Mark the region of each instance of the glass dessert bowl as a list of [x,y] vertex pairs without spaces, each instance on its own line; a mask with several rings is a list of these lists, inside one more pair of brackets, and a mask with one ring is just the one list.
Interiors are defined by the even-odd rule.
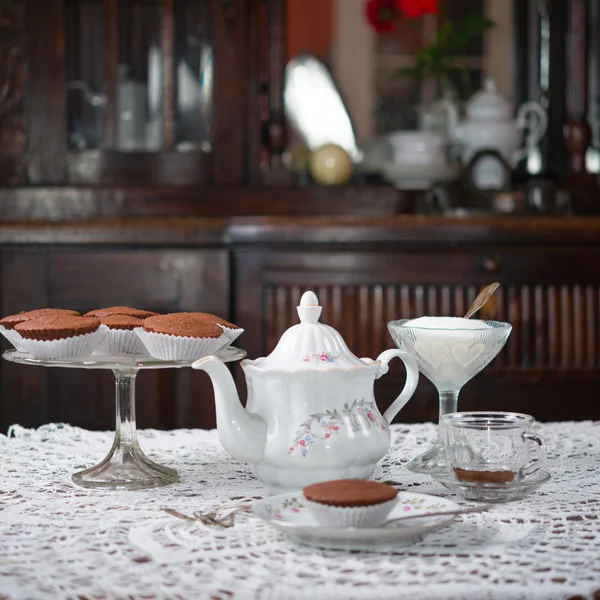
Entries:
[[[462,387],[493,360],[505,344],[512,329],[511,325],[503,322],[474,320],[455,317],[423,317],[416,319],[397,320],[388,322],[388,329],[397,347],[411,353],[416,359],[420,372],[432,382],[439,392],[439,416],[457,411],[459,394]],[[424,453],[412,459],[406,466],[412,471],[422,473],[431,473],[444,470],[446,466],[443,442],[438,434],[437,439],[432,447]]]

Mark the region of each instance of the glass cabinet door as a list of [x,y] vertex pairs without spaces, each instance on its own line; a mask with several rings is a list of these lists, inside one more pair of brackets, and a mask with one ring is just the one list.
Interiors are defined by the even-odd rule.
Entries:
[[[66,47],[66,98],[68,147],[75,177],[84,178],[87,172],[109,169],[111,153],[127,154],[136,162],[134,169],[140,170],[142,157],[131,156],[152,153],[188,154],[184,160],[188,166],[195,155],[202,161],[211,151],[213,92],[213,46],[211,38],[210,0],[67,0],[65,9]],[[97,160],[99,150],[108,153],[100,166]],[[175,156],[166,159],[171,172]]]
[[28,129],[27,182],[35,186],[54,185],[140,188],[141,198],[150,187],[253,184],[262,182],[272,165],[279,164],[283,150],[282,117],[285,23],[284,0],[43,0],[10,0],[28,8],[24,26],[27,41],[27,81],[24,108]]

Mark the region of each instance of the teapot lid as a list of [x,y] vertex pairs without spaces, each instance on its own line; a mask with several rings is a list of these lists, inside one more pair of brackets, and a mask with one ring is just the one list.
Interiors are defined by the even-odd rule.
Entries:
[[267,357],[254,361],[253,365],[261,368],[281,370],[301,370],[305,369],[316,370],[348,369],[373,366],[374,361],[365,362],[358,358],[349,350],[342,337],[334,328],[319,322],[322,310],[317,297],[312,291],[308,291],[303,294],[297,310],[300,319],[300,323],[290,328],[283,334],[273,352]]
[[484,83],[484,88],[475,93],[468,102],[466,109],[467,117],[474,120],[491,120],[495,121],[504,120],[512,120],[512,106],[497,90],[496,82],[493,79],[487,78]]

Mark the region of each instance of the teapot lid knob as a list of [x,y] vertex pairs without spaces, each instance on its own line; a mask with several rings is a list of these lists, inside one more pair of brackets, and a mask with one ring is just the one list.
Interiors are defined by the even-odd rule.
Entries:
[[484,87],[485,91],[495,93],[497,93],[497,88],[496,81],[492,78],[489,77],[485,79],[484,83]]
[[303,323],[315,323],[319,320],[322,310],[317,297],[315,293],[311,291],[307,291],[302,295],[300,304],[297,309],[300,320]]

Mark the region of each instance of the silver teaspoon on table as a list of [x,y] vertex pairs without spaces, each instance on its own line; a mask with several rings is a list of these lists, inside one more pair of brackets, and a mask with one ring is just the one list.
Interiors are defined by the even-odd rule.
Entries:
[[[189,521],[199,521],[206,525],[213,525],[226,528],[234,526],[234,514],[238,512],[243,512],[251,510],[249,504],[235,507],[229,506],[220,507],[212,512],[203,514],[195,511],[194,516],[189,516],[174,509],[163,507],[162,510],[172,516]],[[484,512],[493,507],[489,504],[475,507],[471,507],[452,511],[447,511],[424,514],[414,514],[396,518],[385,521],[380,527],[385,527],[391,524],[402,522],[408,520],[422,518],[433,518],[445,516],[455,516],[472,513]],[[220,510],[233,508],[232,512],[223,519],[216,518]]]
[[386,527],[391,524],[403,522],[410,519],[427,518],[432,518],[446,516],[456,516],[466,514],[484,512],[489,510],[493,506],[490,504],[484,505],[455,510],[424,514],[425,513],[418,514],[414,514],[396,518],[385,521],[380,527]]

